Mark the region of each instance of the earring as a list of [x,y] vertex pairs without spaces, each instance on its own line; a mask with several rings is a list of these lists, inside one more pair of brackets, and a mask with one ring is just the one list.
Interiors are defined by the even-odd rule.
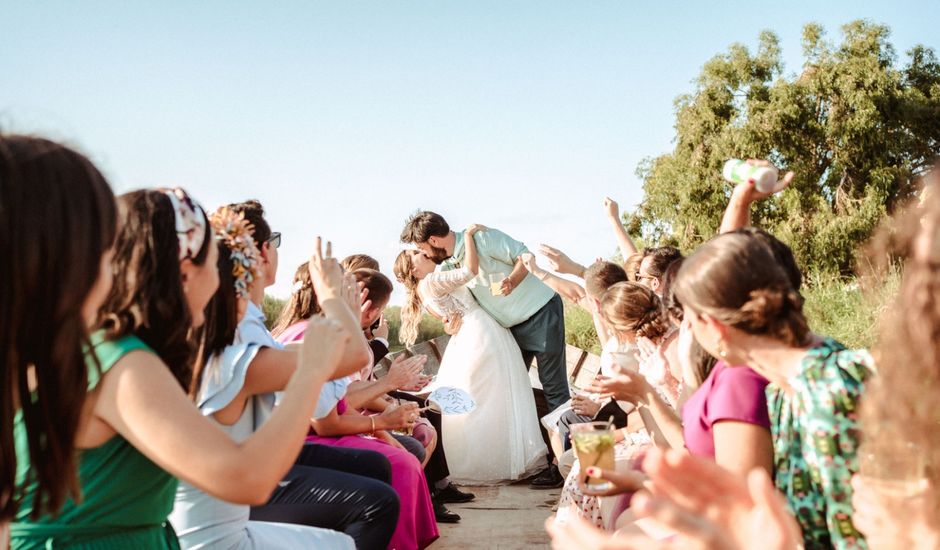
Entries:
[[723,359],[727,357],[727,352],[724,347],[723,343],[720,341],[718,342],[719,356]]

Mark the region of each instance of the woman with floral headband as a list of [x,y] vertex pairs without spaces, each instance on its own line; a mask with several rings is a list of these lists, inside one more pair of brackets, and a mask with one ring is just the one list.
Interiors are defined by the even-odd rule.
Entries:
[[[179,536],[182,548],[200,548],[209,545],[216,548],[330,547],[330,540],[323,537],[323,527],[340,530],[353,537],[358,549],[381,549],[386,547],[396,524],[399,502],[391,487],[381,481],[340,471],[295,465],[276,492],[288,493],[275,504],[269,503],[263,507],[264,521],[249,521],[249,506],[221,501],[183,481],[178,488],[175,507],[170,519]],[[253,433],[270,413],[274,401],[273,386],[268,393],[256,394],[258,384],[276,384],[278,369],[292,367],[285,364],[295,352],[275,349],[242,338],[238,331],[239,321],[245,317],[250,299],[249,290],[259,277],[259,253],[251,234],[251,224],[233,210],[223,207],[209,218],[218,240],[220,286],[208,305],[202,337],[202,360],[197,364],[191,386],[193,396],[202,413],[211,418],[236,440],[241,440]],[[325,304],[329,310],[337,304]],[[342,284],[342,277],[333,281]],[[324,282],[315,276],[317,284]]]
[[[106,180],[84,156],[45,139],[0,135],[0,251],[8,261],[0,262],[0,375],[4,381],[2,443],[0,521],[11,520],[12,548],[178,548],[176,537],[166,520],[179,476],[222,498],[243,503],[262,502],[278,483],[298,452],[322,382],[333,376],[348,337],[335,324],[324,320],[310,327],[302,360],[279,408],[262,430],[238,443],[203,418],[187,398],[183,387],[188,384],[189,328],[202,322],[202,310],[217,285],[215,247],[211,245],[205,215],[180,191],[146,191],[123,197],[120,214]],[[106,331],[93,331],[100,307],[107,299],[112,305]],[[133,288],[142,298],[124,301],[120,290]],[[134,265],[132,274],[112,268]]]

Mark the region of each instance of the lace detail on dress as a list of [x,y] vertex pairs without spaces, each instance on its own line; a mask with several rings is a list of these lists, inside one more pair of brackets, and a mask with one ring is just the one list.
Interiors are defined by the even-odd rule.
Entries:
[[467,267],[458,269],[431,273],[419,283],[418,292],[425,307],[433,310],[445,318],[451,317],[456,314],[465,315],[475,304],[471,294],[464,286],[475,277]]

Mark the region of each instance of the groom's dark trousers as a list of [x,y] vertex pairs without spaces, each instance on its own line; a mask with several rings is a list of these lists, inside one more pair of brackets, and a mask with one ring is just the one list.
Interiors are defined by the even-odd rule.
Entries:
[[[571,397],[567,378],[564,309],[562,298],[556,293],[548,303],[527,320],[510,328],[510,329],[522,352],[523,360],[528,370],[534,357],[537,362],[539,380],[543,387],[544,399],[540,399],[536,392],[537,413],[540,418],[567,402]],[[550,455],[552,452],[547,433],[540,422],[540,428]]]

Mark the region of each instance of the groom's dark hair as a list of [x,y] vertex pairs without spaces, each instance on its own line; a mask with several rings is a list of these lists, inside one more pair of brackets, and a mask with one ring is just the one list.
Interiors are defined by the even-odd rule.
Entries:
[[402,243],[423,243],[428,241],[430,237],[446,237],[450,232],[450,227],[444,218],[438,214],[428,211],[423,211],[414,215],[407,221],[400,238]]

